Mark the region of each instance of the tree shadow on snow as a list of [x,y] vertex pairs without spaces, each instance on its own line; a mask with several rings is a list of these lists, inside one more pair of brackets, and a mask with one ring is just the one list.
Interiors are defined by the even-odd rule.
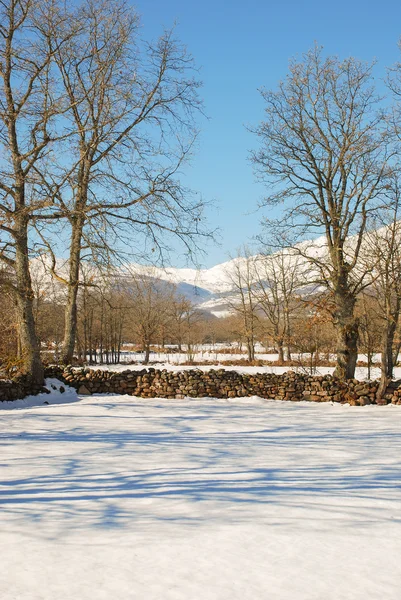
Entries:
[[0,464],[2,475],[0,483],[0,507],[4,517],[35,523],[51,522],[69,528],[87,527],[117,529],[136,523],[163,521],[199,525],[215,517],[220,522],[251,521],[261,506],[288,508],[287,519],[291,519],[291,509],[297,508],[315,511],[328,511],[330,519],[342,519],[347,510],[349,522],[364,523],[364,511],[367,506],[366,527],[376,520],[393,517],[383,509],[383,504],[401,497],[401,467],[395,459],[382,461],[387,452],[394,456],[401,451],[401,432],[397,428],[373,431],[367,427],[356,427],[346,420],[336,424],[286,421],[277,415],[265,426],[259,416],[267,409],[258,407],[246,420],[238,407],[228,417],[224,410],[198,406],[192,411],[181,410],[179,415],[149,412],[141,404],[136,414],[113,414],[109,402],[94,408],[94,415],[35,415],[35,428],[28,429],[30,420],[22,415],[15,428],[0,434]]

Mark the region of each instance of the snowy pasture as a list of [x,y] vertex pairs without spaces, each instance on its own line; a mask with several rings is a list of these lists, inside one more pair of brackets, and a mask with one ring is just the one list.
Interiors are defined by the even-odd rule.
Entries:
[[[242,373],[273,373],[282,374],[288,371],[293,371],[303,373],[310,371],[305,367],[268,365],[260,366],[250,366],[226,365],[222,364],[217,361],[211,365],[205,365],[199,364],[195,366],[180,364],[162,360],[153,362],[149,365],[145,366],[139,361],[135,364],[122,363],[109,365],[91,365],[90,368],[95,369],[114,371],[123,371],[130,370],[137,371],[152,367],[158,369],[165,369],[169,371],[179,371],[195,369],[206,371],[213,369],[224,369],[230,371],[236,371]],[[365,367],[356,367],[355,376],[358,380],[366,380],[368,375],[368,369]],[[318,366],[313,374],[320,375],[332,374],[334,371],[334,367]],[[379,367],[375,367],[371,369],[371,375],[370,379],[380,379],[381,372]],[[394,368],[394,375],[395,379],[401,379],[401,366]]]
[[357,407],[264,401],[257,397],[232,400],[163,400],[116,396],[77,397],[68,389],[61,399],[56,394],[2,406],[1,419],[0,546],[1,555],[0,592],[1,600],[95,600],[99,599],[194,600],[339,600],[400,599],[401,584],[401,407]]
[[[220,345],[213,349],[210,345],[203,345],[191,354],[184,352],[178,353],[150,352],[150,366],[159,369],[166,369],[170,371],[179,370],[187,370],[195,368],[205,370],[220,368],[246,373],[255,373],[259,372],[280,374],[290,370],[298,372],[309,372],[310,355],[293,353],[292,358],[295,363],[295,366],[280,366],[273,364],[266,364],[262,366],[251,366],[225,365],[225,361],[236,361],[247,358],[245,354],[220,352]],[[126,351],[122,353],[120,363],[108,365],[91,365],[96,369],[106,369],[111,371],[140,370],[144,368],[143,362],[145,356],[143,352],[132,352]],[[257,344],[255,359],[273,363],[279,360],[278,354],[272,353],[264,353],[261,346]],[[370,379],[380,379],[381,371],[378,365],[380,361],[380,354],[374,354],[373,359],[376,366],[372,367]],[[314,371],[314,375],[325,375],[334,373],[334,366],[318,366]],[[360,380],[366,380],[368,376],[368,367],[356,367],[355,377]],[[397,379],[401,378],[401,367],[394,367],[394,377]],[[196,367],[185,364],[190,358],[196,363],[200,363]],[[366,362],[367,357],[360,353],[357,360]],[[331,355],[330,359],[335,362],[335,355]],[[202,366],[202,362],[207,363]]]

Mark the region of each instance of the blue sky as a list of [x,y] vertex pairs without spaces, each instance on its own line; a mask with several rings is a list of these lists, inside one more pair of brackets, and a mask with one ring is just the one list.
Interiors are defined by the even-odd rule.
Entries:
[[[326,54],[338,54],[342,58],[351,55],[364,60],[378,59],[375,72],[381,87],[386,67],[401,59],[397,44],[401,34],[401,3],[393,0],[379,2],[355,0],[328,2],[323,0],[275,1],[251,0],[247,2],[212,0],[197,2],[190,0],[139,0],[133,3],[142,17],[143,35],[147,39],[158,36],[163,27],[170,27],[177,21],[177,35],[195,58],[203,85],[201,92],[209,120],[201,123],[202,133],[198,150],[186,172],[186,183],[193,189],[199,191],[206,200],[216,200],[216,208],[208,211],[209,221],[220,228],[220,246],[208,246],[206,255],[200,260],[207,268],[225,260],[260,231],[260,223],[263,213],[256,211],[258,201],[263,195],[263,188],[255,183],[249,159],[249,152],[257,142],[246,129],[245,125],[256,125],[263,117],[263,105],[257,90],[261,87],[274,88],[279,80],[285,77],[290,57],[301,54],[311,48],[315,41],[324,47]],[[171,261],[176,266],[183,266],[184,259],[177,253]]]

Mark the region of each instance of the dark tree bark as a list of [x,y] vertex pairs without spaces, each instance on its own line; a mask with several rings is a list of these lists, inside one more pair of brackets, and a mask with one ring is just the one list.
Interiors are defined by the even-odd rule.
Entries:
[[63,347],[61,359],[64,364],[70,364],[73,360],[78,321],[77,316],[78,307],[77,302],[80,277],[81,255],[82,232],[84,223],[84,219],[82,215],[71,218],[72,233],[71,238],[69,267],[68,289],[65,310],[65,323]]
[[30,274],[29,263],[27,220],[25,216],[16,219],[15,228],[15,282],[17,313],[22,363],[23,361],[23,371],[30,379],[33,384],[43,385],[44,372],[40,354],[40,347],[36,331],[34,316],[34,296]]
[[337,332],[337,363],[334,375],[341,379],[350,379],[354,377],[358,353],[358,329],[359,323],[358,319],[355,315],[355,309],[356,299],[353,294],[349,293],[347,285],[338,286],[334,298],[335,307],[333,314],[333,322]]

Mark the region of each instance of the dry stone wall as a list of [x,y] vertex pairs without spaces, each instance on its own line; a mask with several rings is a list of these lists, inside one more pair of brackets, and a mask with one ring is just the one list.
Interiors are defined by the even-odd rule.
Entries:
[[116,393],[147,398],[160,398],[181,399],[185,397],[202,397],[231,398],[256,395],[263,398],[287,401],[339,402],[353,405],[382,404],[392,403],[401,405],[401,388],[397,388],[401,382],[395,382],[388,388],[384,398],[377,402],[376,397],[378,382],[362,382],[357,380],[341,381],[328,375],[322,376],[312,376],[289,371],[283,374],[263,373],[249,374],[221,369],[204,371],[190,370],[176,372],[151,368],[138,371],[113,372],[86,368],[80,369],[69,367],[63,370],[58,367],[47,368],[46,377],[57,377],[68,385],[76,388],[80,394]]
[[12,401],[22,399],[30,394],[34,395],[42,392],[49,393],[49,392],[45,387],[39,386],[33,386],[29,380],[23,376],[18,376],[12,379],[0,379],[0,401]]
[[[257,395],[263,398],[287,401],[338,402],[358,406],[372,404],[401,404],[401,381],[391,383],[383,399],[376,401],[378,382],[362,382],[357,380],[341,381],[328,375],[322,376],[313,376],[289,371],[283,374],[265,373],[247,374],[222,369],[203,371],[194,369],[176,372],[151,368],[138,371],[111,372],[86,368],[78,369],[70,367],[62,368],[54,366],[46,369],[45,377],[55,377],[72,387],[76,388],[79,394],[93,394],[106,393],[125,394],[147,398],[161,398],[180,399],[188,397],[232,398]],[[0,401],[21,399],[27,395],[49,390],[39,387],[33,388],[20,376],[12,380],[0,380]]]

